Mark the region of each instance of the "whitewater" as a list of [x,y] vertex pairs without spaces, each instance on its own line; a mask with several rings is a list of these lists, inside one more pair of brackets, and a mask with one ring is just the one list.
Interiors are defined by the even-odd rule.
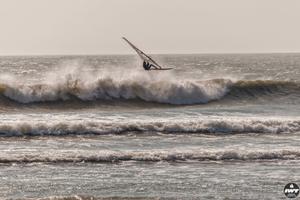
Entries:
[[293,81],[270,80],[266,79],[258,80],[238,80],[235,78],[213,78],[209,79],[200,77],[191,79],[188,77],[177,77],[171,73],[159,73],[151,72],[147,73],[140,71],[126,70],[127,75],[119,71],[105,71],[82,73],[79,68],[62,68],[63,72],[58,71],[58,76],[52,77],[54,72],[45,74],[45,79],[37,83],[31,80],[25,79],[20,80],[12,74],[6,74],[0,77],[0,93],[2,96],[2,101],[12,101],[23,104],[47,102],[69,101],[75,99],[87,102],[105,100],[124,100],[140,100],[145,102],[162,103],[176,105],[204,104],[213,101],[221,100],[227,96],[245,98],[251,98],[252,96],[275,95],[289,95],[298,94],[300,90],[300,83]]
[[[107,197],[153,199],[161,198],[206,199],[214,194],[215,199],[234,198],[243,194],[242,199],[258,199],[266,195],[270,200],[282,195],[282,188],[290,181],[299,182],[300,150],[300,54],[244,54],[208,55],[153,55],[164,66],[175,68],[168,71],[144,71],[138,58],[130,55],[76,56],[9,56],[0,58],[0,198],[9,199],[86,199]],[[261,185],[265,187],[264,191],[273,191],[264,194]],[[215,190],[219,191],[216,197]]]

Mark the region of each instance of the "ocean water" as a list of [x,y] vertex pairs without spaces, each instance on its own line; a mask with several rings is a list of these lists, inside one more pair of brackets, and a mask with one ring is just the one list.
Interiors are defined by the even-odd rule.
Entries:
[[243,54],[211,55],[153,55],[161,65],[175,68],[167,71],[144,71],[138,58],[132,55],[94,56],[36,56],[0,57],[0,199],[208,199],[286,199],[282,189],[289,182],[300,183],[300,54]]

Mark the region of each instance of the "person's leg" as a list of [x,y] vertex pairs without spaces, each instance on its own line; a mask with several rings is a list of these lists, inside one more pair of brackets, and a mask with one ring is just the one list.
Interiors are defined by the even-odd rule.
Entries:
[[151,64],[150,65],[149,69],[152,67],[156,69],[158,69],[155,65]]

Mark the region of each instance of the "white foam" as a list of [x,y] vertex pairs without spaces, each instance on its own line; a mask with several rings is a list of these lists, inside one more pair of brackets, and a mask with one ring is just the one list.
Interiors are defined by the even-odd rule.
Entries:
[[156,73],[130,70],[125,73],[120,71],[107,71],[107,69],[93,73],[83,71],[77,66],[68,68],[66,66],[57,72],[48,74],[46,79],[41,84],[25,83],[13,81],[6,81],[3,83],[6,87],[4,93],[5,96],[15,101],[23,103],[39,102],[65,100],[76,97],[82,100],[113,99],[139,99],[152,102],[176,104],[185,104],[204,103],[222,98],[228,90],[228,86],[232,85],[232,81],[221,79],[205,80],[201,81],[197,80],[177,79],[171,72],[163,73]]
[[159,120],[153,121],[129,120],[126,122],[116,121],[106,122],[97,120],[71,121],[66,121],[66,119],[62,119],[62,121],[47,121],[49,122],[42,121],[38,122],[34,121],[12,121],[14,122],[3,121],[0,125],[0,132],[2,136],[42,135],[64,135],[77,134],[75,135],[84,134],[112,134],[143,133],[155,133],[178,134],[188,134],[192,133],[205,134],[237,134],[258,133],[262,134],[267,133],[273,134],[288,133],[293,133],[300,132],[300,120],[289,120],[271,119],[267,120],[259,119],[245,119],[241,118],[234,119],[230,118],[210,119],[204,119],[202,118],[198,120]]
[[135,151],[112,151],[108,150],[88,151],[79,150],[77,151],[58,151],[60,152],[50,150],[46,152],[31,153],[9,154],[0,154],[0,163],[19,162],[95,162],[106,162],[129,161],[150,161],[154,162],[161,161],[186,161],[190,160],[199,161],[222,161],[231,160],[240,161],[263,160],[272,160],[276,159],[281,160],[295,160],[300,159],[300,151],[296,149],[256,150],[212,150],[210,151],[201,149],[189,150],[178,150],[171,149],[167,150]]

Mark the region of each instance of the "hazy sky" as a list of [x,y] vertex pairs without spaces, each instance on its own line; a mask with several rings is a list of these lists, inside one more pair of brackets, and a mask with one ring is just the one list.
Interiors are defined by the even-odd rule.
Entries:
[[300,52],[300,0],[0,0],[0,55],[7,54],[114,54],[125,53],[129,54],[134,52],[119,38],[125,36],[144,51],[151,53],[228,53],[235,52],[239,53],[252,52]]

